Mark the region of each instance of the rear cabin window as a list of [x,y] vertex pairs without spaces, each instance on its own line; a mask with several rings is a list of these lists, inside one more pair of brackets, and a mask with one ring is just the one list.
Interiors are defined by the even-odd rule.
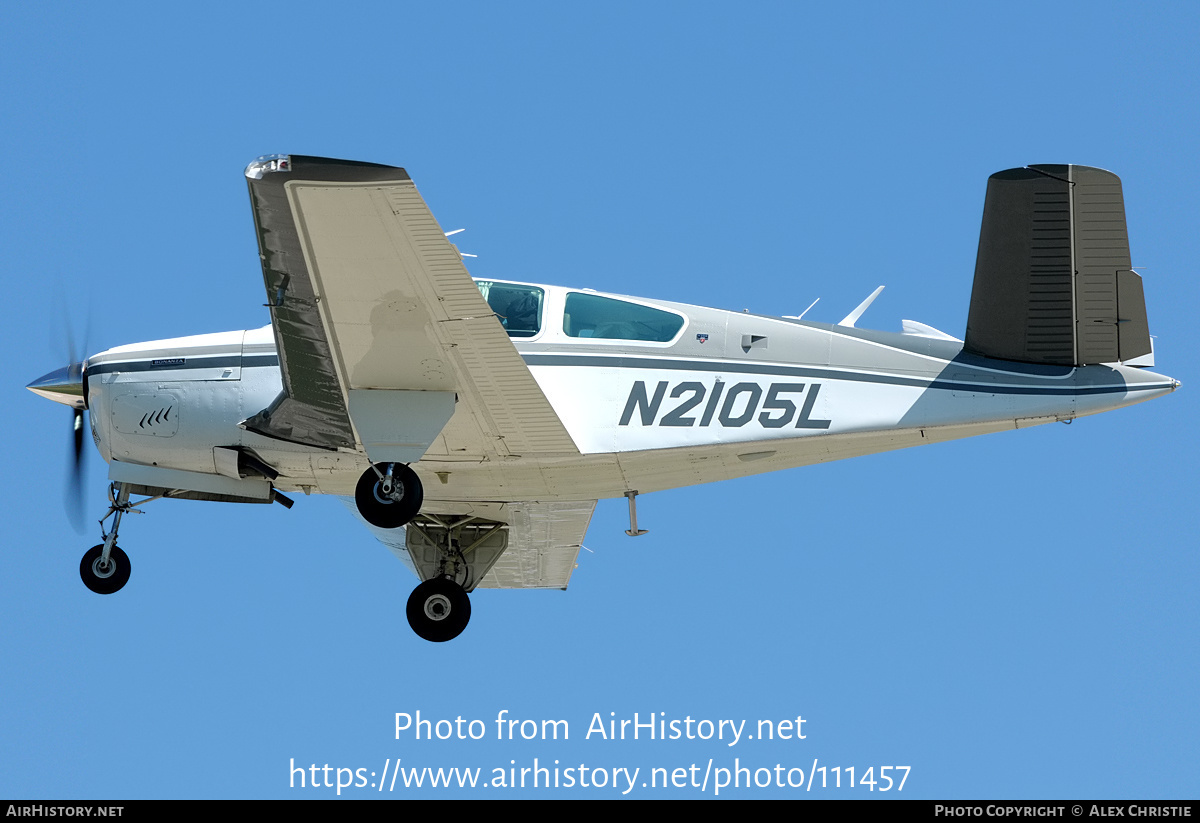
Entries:
[[673,313],[630,302],[584,293],[569,293],[566,298],[563,326],[564,333],[568,336],[578,338],[615,339],[654,342],[670,342],[684,325],[684,318]]
[[510,337],[532,337],[538,334],[542,327],[544,299],[544,290],[538,287],[482,280],[475,282],[482,295],[498,318]]

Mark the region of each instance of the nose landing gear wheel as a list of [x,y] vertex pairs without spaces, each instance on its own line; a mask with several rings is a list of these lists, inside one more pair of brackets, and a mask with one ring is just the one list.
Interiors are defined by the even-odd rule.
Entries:
[[417,635],[430,642],[444,642],[457,637],[466,627],[470,619],[471,609],[469,597],[462,587],[447,578],[434,578],[423,582],[414,589],[407,603],[407,616],[411,627]]
[[423,502],[423,486],[414,471],[404,464],[394,463],[390,464],[379,464],[363,473],[356,487],[355,498],[358,511],[367,522],[377,527],[389,529],[404,526],[418,513]]
[[92,591],[99,594],[109,594],[117,592],[127,583],[131,572],[131,564],[126,554],[118,547],[114,545],[111,550],[109,560],[106,565],[101,562],[104,547],[102,543],[87,551],[83,557],[80,566],[80,573],[84,584]]

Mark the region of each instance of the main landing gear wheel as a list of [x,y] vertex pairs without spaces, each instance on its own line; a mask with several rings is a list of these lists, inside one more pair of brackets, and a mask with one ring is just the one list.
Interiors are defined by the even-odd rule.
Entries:
[[407,466],[399,463],[381,463],[369,468],[361,477],[356,487],[355,498],[358,511],[367,522],[374,526],[387,529],[398,528],[405,525],[418,513],[423,502],[423,487],[415,472]]
[[117,592],[127,583],[131,572],[131,564],[125,552],[113,544],[107,564],[102,563],[104,545],[100,544],[87,551],[83,557],[80,566],[80,573],[84,584],[92,591],[99,594],[109,594]]
[[448,578],[433,578],[418,585],[411,594],[407,604],[407,617],[411,627],[418,636],[430,642],[444,642],[457,637],[466,627],[470,619],[471,609],[469,597],[462,587]]

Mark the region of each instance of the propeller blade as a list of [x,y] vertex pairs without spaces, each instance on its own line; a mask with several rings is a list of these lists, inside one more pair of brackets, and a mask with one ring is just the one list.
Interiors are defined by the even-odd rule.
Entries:
[[74,466],[76,473],[81,469],[84,453],[83,445],[84,437],[83,409],[73,409],[74,415]]
[[74,440],[73,461],[68,473],[68,483],[65,500],[68,517],[75,530],[81,534],[84,530],[84,499],[82,482],[85,467],[84,430],[83,409],[74,408],[73,433]]
[[63,307],[65,332],[63,341],[68,349],[68,365],[40,377],[27,385],[28,389],[45,398],[71,407],[73,412],[72,435],[73,442],[72,457],[69,464],[65,500],[68,518],[78,532],[84,531],[84,497],[82,485],[85,468],[85,432],[84,413],[87,407],[84,378],[87,366],[86,357],[86,331],[83,348],[77,348],[75,336],[64,300]]
[[82,484],[85,467],[85,460],[86,452],[84,448],[84,411],[75,407],[73,424],[74,444],[73,463],[70,472],[68,494],[68,515],[76,531],[82,532],[84,528],[84,497]]

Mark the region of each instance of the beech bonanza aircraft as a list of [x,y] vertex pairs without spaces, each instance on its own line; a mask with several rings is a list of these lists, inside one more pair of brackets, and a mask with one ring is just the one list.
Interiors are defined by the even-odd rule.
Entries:
[[406,614],[415,633],[432,642],[452,639],[466,627],[473,588],[566,588],[597,499],[628,497],[631,535],[637,535],[635,499],[644,493],[1090,415],[1167,394],[1180,384],[1143,368],[1154,364],[1141,283],[1130,262],[1120,179],[1107,171],[1075,165],[1046,165],[1002,171],[989,179],[965,340],[908,320],[899,334],[855,328],[870,299],[836,325],[566,288],[472,278],[403,168],[279,154],[254,161],[246,171],[272,325],[265,328],[120,346],[48,374],[28,388],[75,409],[76,453],[82,448],[83,410],[90,410],[91,437],[109,466],[110,510],[101,523],[102,542],[83,555],[80,574],[90,590],[108,595],[130,578],[130,561],[116,543],[122,514],[162,497],[291,506],[286,491],[344,495],[368,526],[421,580],[409,599]]

